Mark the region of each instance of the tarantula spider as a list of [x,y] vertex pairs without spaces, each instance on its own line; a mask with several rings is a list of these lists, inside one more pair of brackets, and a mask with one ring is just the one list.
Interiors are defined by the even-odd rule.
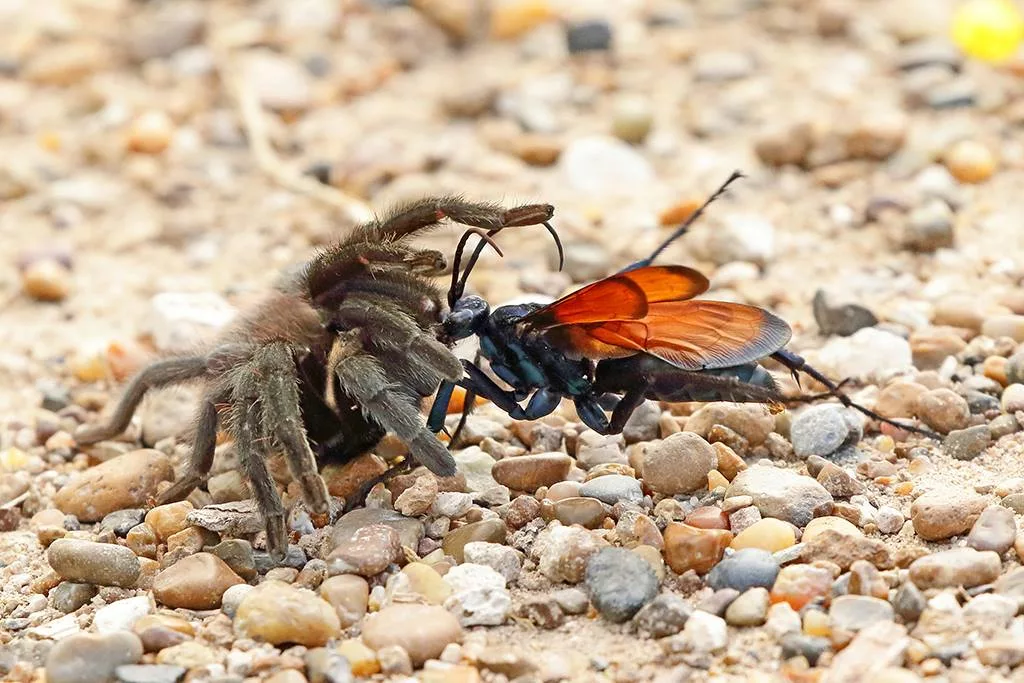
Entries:
[[280,561],[288,545],[285,509],[265,461],[271,454],[282,451],[292,477],[299,483],[305,503],[315,514],[329,513],[330,496],[317,468],[326,461],[347,461],[372,447],[389,431],[406,443],[411,457],[441,477],[455,474],[455,462],[445,447],[426,426],[420,411],[420,400],[434,393],[442,380],[457,381],[463,374],[462,364],[436,336],[448,311],[440,292],[427,278],[447,268],[442,253],[411,247],[406,240],[447,220],[471,226],[459,243],[452,275],[453,287],[459,282],[458,267],[469,236],[475,233],[497,250],[490,237],[503,228],[542,224],[550,231],[553,206],[528,205],[506,210],[494,205],[472,203],[456,198],[431,198],[412,203],[387,217],[358,227],[349,237],[322,251],[297,272],[284,275],[275,288],[224,331],[205,353],[159,360],[141,370],[130,382],[107,423],[81,428],[75,437],[78,444],[87,445],[116,436],[126,428],[147,390],[199,379],[206,385],[197,411],[191,457],[184,475],[157,500],[161,504],[183,499],[203,482],[212,467],[218,422],[230,433],[266,528],[268,552]]

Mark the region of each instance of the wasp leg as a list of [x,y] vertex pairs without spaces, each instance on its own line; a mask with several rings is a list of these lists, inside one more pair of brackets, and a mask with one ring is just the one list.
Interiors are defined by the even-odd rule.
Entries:
[[809,365],[803,357],[783,349],[772,354],[770,356],[795,373],[802,372],[824,385],[828,389],[828,393],[847,407],[858,411],[872,419],[906,431],[921,434],[930,438],[941,440],[940,436],[930,430],[906,424],[886,418],[871,410],[854,402],[842,392],[837,384]]

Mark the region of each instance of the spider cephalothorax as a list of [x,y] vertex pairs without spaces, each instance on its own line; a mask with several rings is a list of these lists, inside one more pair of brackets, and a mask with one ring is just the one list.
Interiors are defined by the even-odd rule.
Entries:
[[[329,512],[330,498],[317,466],[326,461],[346,461],[372,447],[388,431],[407,443],[410,455],[440,477],[455,474],[455,463],[443,444],[425,427],[419,402],[436,391],[441,380],[456,381],[463,375],[462,364],[438,338],[439,326],[447,312],[443,296],[428,278],[445,270],[445,259],[439,252],[412,247],[407,238],[448,220],[471,226],[486,241],[501,228],[546,223],[554,210],[548,205],[532,205],[506,210],[494,205],[465,202],[456,198],[418,200],[383,219],[360,226],[349,237],[322,251],[301,269],[285,276],[264,298],[242,314],[203,354],[162,359],[146,367],[131,381],[107,423],[82,428],[75,438],[82,446],[114,437],[125,429],[147,390],[197,379],[205,384],[197,412],[191,459],[183,476],[159,498],[160,504],[182,499],[202,483],[212,466],[218,423],[230,433],[267,531],[267,547],[273,557],[283,558],[288,542],[285,509],[265,461],[273,453],[282,452],[292,477],[299,483],[306,504],[316,515]],[[465,236],[455,257],[458,263],[466,243]]]

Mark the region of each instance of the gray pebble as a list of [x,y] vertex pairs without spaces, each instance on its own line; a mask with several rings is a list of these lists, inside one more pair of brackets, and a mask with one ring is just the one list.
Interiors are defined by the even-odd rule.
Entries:
[[52,568],[64,579],[75,582],[124,587],[134,587],[141,570],[140,562],[131,550],[123,546],[71,539],[59,539],[51,544],[47,552],[47,558]]
[[847,446],[856,444],[860,439],[862,434],[859,422],[843,408],[832,405],[822,405],[811,407],[803,411],[793,420],[790,431],[790,438],[796,455],[802,459],[811,455],[828,456]]
[[770,552],[756,548],[746,548],[737,551],[717,564],[708,575],[707,584],[714,589],[732,588],[738,591],[743,592],[755,587],[771,588],[779,572],[779,565]]
[[626,621],[633,617],[643,606],[657,595],[659,587],[659,580],[648,562],[638,555],[623,548],[606,548],[591,557],[587,565],[585,581],[590,594],[591,601],[600,613],[608,620],[617,623]]
[[640,483],[637,479],[624,475],[610,474],[595,478],[583,484],[579,491],[580,496],[595,498],[610,505],[623,501],[634,503],[638,503],[643,500],[643,493]]
[[141,509],[126,509],[114,511],[108,514],[103,518],[99,524],[100,531],[110,531],[119,537],[125,537],[130,529],[143,522],[146,511]]
[[663,593],[655,598],[638,611],[633,620],[637,629],[653,638],[661,638],[673,635],[682,630],[687,620],[694,610],[693,606],[677,594],[671,593]]
[[61,640],[51,649],[46,661],[46,679],[48,683],[107,683],[114,678],[114,672],[121,665],[137,663],[142,658],[143,650],[141,641],[134,633],[122,631],[103,635],[81,633],[70,636]]
[[64,581],[51,590],[48,597],[50,606],[64,613],[72,613],[90,601],[98,593],[98,588],[91,584]]
[[185,667],[180,666],[160,664],[150,665],[139,665],[133,664],[116,667],[115,674],[119,683],[176,683],[182,679],[187,671]]
[[958,460],[972,460],[985,451],[991,440],[991,432],[988,425],[977,425],[963,429],[951,431],[943,441],[942,448],[945,453]]

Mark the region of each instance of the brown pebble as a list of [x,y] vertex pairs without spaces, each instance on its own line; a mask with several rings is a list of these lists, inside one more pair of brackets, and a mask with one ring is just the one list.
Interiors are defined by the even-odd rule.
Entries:
[[154,598],[169,607],[198,610],[213,609],[220,607],[222,594],[230,587],[245,582],[222,560],[213,554],[201,552],[185,558],[172,565],[155,576],[152,587]]

